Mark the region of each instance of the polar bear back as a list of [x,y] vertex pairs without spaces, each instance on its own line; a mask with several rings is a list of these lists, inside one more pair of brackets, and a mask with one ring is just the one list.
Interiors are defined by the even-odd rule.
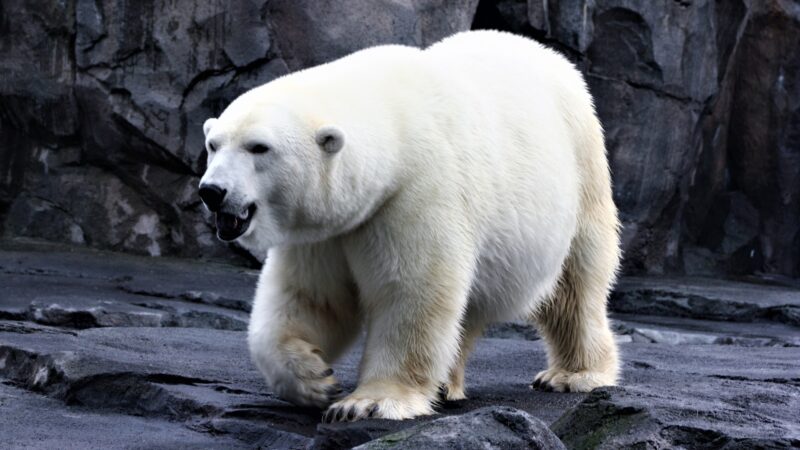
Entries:
[[[505,319],[524,312],[532,300],[541,300],[551,293],[558,280],[581,214],[582,170],[588,153],[599,153],[588,160],[605,162],[601,137],[600,148],[587,149],[588,142],[601,133],[586,86],[577,70],[563,57],[533,41],[504,33],[486,31],[463,33],[444,40],[425,52],[442,73],[449,74],[453,103],[448,109],[458,112],[467,144],[461,147],[461,170],[471,176],[465,184],[473,194],[482,240],[480,270],[476,277],[473,306],[486,308],[478,314],[488,318],[496,311],[504,311],[494,319]],[[498,308],[497,299],[507,299],[518,304]]]

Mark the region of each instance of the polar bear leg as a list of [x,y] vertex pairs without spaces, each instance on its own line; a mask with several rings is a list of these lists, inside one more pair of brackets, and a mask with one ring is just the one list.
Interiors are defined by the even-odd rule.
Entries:
[[353,238],[348,257],[359,287],[360,299],[368,327],[358,386],[355,391],[329,408],[324,417],[325,421],[350,421],[368,417],[400,420],[432,413],[439,386],[447,380],[450,369],[457,359],[459,350],[460,323],[466,307],[474,253],[462,243],[469,241],[449,227],[446,219],[409,214],[406,209],[398,211],[399,217],[387,212],[376,218]]
[[341,250],[330,244],[317,244],[312,246],[299,246],[273,250],[262,272],[251,315],[248,339],[251,357],[274,392],[280,397],[302,406],[327,407],[341,392],[329,363],[338,356],[355,337],[360,327],[355,294]]
[[[586,221],[580,224],[562,275],[556,290],[550,299],[538,309],[533,317],[547,345],[548,355],[548,369],[537,374],[532,387],[561,392],[587,392],[596,387],[616,384],[619,370],[616,344],[607,318],[606,301],[608,293],[614,281],[619,259],[616,216],[612,206],[605,205],[610,211],[590,211]],[[604,207],[601,202],[595,209]]]
[[453,288],[453,292],[443,292],[432,283],[423,283],[420,279],[419,288],[425,287],[429,294],[417,297],[399,292],[386,292],[385,304],[370,311],[368,319],[369,326],[358,387],[354,392],[332,405],[325,414],[324,420],[328,422],[357,420],[367,417],[400,420],[433,413],[433,403],[437,396],[439,386],[447,380],[450,367],[455,363],[458,356],[460,309],[458,296],[466,297],[466,289]]
[[464,329],[459,351],[459,356],[456,362],[451,369],[448,381],[442,385],[440,394],[444,400],[452,401],[463,400],[467,398],[465,391],[465,371],[466,365],[469,355],[473,349],[476,342],[481,336],[485,327],[483,323],[478,324],[468,321],[464,325]]

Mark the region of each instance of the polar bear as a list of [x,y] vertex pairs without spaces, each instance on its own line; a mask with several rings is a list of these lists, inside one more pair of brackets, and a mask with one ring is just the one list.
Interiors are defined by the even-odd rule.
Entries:
[[[565,58],[534,41],[503,32],[477,31],[456,34],[424,50],[394,45],[373,47],[278,79],[244,93],[204,126],[209,163],[200,185],[200,196],[216,217],[218,236],[260,253],[269,252],[258,283],[247,337],[252,358],[275,393],[296,404],[326,407],[325,421],[350,421],[367,417],[403,419],[432,413],[440,395],[451,400],[465,398],[464,369],[469,352],[487,323],[529,316],[537,324],[548,348],[548,368],[534,376],[533,387],[559,391],[584,391],[616,383],[618,376],[617,348],[607,320],[606,300],[620,261],[617,212],[614,204],[602,130],[582,76]],[[357,389],[344,396],[330,366],[363,330],[366,338]]]

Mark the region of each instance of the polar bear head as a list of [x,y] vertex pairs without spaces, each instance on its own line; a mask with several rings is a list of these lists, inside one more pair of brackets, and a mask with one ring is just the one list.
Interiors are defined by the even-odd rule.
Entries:
[[208,157],[207,169],[200,182],[200,196],[208,209],[216,215],[217,234],[224,242],[234,240],[251,250],[262,251],[279,244],[320,241],[340,232],[359,220],[369,190],[352,176],[354,170],[346,154],[351,150],[346,133],[341,127],[316,115],[311,115],[291,99],[277,100],[256,89],[239,97],[217,118],[208,119],[203,126]]

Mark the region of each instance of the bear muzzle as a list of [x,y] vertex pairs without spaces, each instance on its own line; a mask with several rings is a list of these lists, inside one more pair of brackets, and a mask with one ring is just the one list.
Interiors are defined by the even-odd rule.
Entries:
[[234,240],[246,232],[249,227],[252,218],[256,210],[256,204],[251,204],[236,215],[235,214],[219,211],[216,214],[216,220],[217,234],[218,238],[224,241],[230,241]]

